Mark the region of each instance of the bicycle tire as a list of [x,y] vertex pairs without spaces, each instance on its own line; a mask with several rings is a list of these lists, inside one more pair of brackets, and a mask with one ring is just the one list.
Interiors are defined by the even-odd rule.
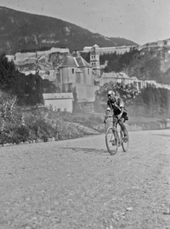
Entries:
[[121,145],[124,152],[127,152],[129,148],[129,134],[127,130],[126,129],[127,133],[127,140],[125,143],[124,139],[124,135],[122,130],[120,130],[121,141]]
[[[106,132],[105,137],[105,141],[108,152],[112,155],[116,154],[116,153],[118,149],[118,141],[119,140],[115,139],[115,137],[113,133],[113,128],[111,127],[109,127]],[[113,142],[114,140],[114,144],[113,146]]]

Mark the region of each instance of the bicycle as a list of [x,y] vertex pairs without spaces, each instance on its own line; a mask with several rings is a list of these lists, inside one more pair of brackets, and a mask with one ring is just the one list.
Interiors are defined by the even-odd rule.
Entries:
[[127,130],[127,136],[125,141],[123,130],[122,132],[122,130],[120,126],[120,131],[118,131],[118,125],[117,125],[119,120],[118,119],[115,115],[114,117],[113,115],[112,126],[108,127],[106,132],[105,135],[105,139],[106,145],[108,152],[112,155],[116,154],[118,150],[118,147],[122,146],[123,151],[126,152],[128,151],[129,145],[129,135]]

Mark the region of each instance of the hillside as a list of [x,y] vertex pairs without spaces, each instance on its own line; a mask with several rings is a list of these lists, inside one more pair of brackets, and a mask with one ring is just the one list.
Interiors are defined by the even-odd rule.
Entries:
[[7,54],[15,54],[18,50],[27,49],[38,49],[44,47],[68,47],[72,53],[75,49],[82,50],[84,46],[91,46],[97,44],[102,47],[112,46],[131,45],[135,45],[134,41],[127,40],[123,38],[109,38],[97,33],[93,33],[88,30],[74,24],[55,18],[44,16],[26,13],[3,7],[0,7],[0,53],[4,52]]

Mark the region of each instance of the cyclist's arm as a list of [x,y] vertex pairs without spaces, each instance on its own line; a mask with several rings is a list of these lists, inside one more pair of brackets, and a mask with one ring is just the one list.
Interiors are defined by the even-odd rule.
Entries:
[[107,107],[104,118],[104,122],[106,122],[107,118],[110,116],[111,110],[111,106],[110,108],[108,101],[107,103]]
[[121,112],[118,116],[118,118],[121,118],[122,115],[124,110],[123,107],[120,107]]

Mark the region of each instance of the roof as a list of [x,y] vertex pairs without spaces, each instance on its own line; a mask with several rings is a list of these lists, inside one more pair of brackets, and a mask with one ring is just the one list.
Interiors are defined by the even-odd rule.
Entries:
[[80,68],[81,67],[87,67],[91,68],[91,65],[87,62],[80,56],[76,57],[76,60]]
[[118,78],[130,79],[129,78],[129,76],[123,72],[119,72],[118,74]]
[[75,62],[75,58],[71,56],[69,56],[67,55],[64,60],[62,64],[61,63],[60,68],[67,67],[77,67],[77,63]]
[[117,73],[113,72],[106,73],[104,72],[103,71],[102,78],[117,78]]
[[61,63],[60,68],[69,67],[74,67],[78,68],[87,67],[92,68],[90,64],[87,62],[80,56],[75,57],[67,55],[64,60],[62,64]]
[[138,81],[137,77],[134,76],[129,79],[131,79],[137,81]]
[[94,45],[93,46],[93,47],[98,48],[100,47],[96,44]]
[[43,99],[47,100],[62,99],[73,99],[73,94],[71,93],[44,93],[43,95]]

